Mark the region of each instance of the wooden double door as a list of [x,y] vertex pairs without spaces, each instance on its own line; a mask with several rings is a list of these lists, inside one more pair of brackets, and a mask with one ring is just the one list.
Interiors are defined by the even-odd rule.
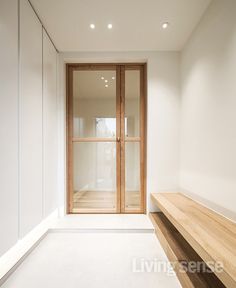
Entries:
[[146,77],[146,64],[67,64],[67,182],[68,186],[67,209],[68,213],[145,213],[146,207],[145,178],[146,160],[145,154],[146,148]]

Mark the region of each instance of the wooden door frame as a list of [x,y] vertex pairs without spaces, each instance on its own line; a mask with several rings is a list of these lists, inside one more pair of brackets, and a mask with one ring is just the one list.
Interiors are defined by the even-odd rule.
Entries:
[[[67,63],[66,66],[66,173],[67,177],[66,181],[67,185],[66,200],[67,198],[66,208],[67,214],[78,214],[72,211],[73,207],[73,142],[76,138],[73,139],[73,107],[72,103],[73,97],[73,71],[112,70],[116,70],[116,95],[116,117],[122,121],[117,121],[117,133],[116,137],[120,137],[121,144],[117,143],[117,156],[119,153],[122,157],[117,157],[117,179],[120,179],[120,183],[117,183],[117,211],[106,212],[106,210],[100,213],[115,214],[119,213],[132,214],[146,214],[146,148],[147,104],[147,63]],[[123,204],[123,208],[120,204],[125,202],[125,180],[124,176],[125,170],[125,148],[125,142],[140,142],[140,179],[141,201],[140,210],[131,210],[126,211]],[[124,88],[125,70],[140,70],[140,137],[130,137],[127,139],[124,138],[124,121],[125,105],[124,96],[125,98]],[[98,138],[91,140],[95,142],[104,141],[104,139]],[[96,214],[101,212],[79,212],[79,214],[90,213]],[[106,139],[106,142],[115,142],[113,139]],[[80,138],[81,143],[84,140]]]

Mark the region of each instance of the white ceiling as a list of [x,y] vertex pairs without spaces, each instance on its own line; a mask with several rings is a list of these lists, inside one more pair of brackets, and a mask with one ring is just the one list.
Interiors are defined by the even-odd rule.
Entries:
[[[59,51],[130,51],[181,50],[194,29],[200,20],[211,0],[30,0]],[[166,21],[170,22],[170,26],[165,30],[162,29],[161,24]],[[113,24],[113,29],[108,31],[107,27],[108,22]],[[89,27],[90,23],[94,23],[96,27],[93,31]]]

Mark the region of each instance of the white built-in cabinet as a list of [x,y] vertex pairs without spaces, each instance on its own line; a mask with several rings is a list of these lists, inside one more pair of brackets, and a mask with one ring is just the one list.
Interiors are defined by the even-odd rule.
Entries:
[[44,188],[43,201],[44,211],[43,209],[44,216],[48,216],[51,213],[57,208],[58,204],[57,199],[58,194],[57,183],[58,185],[57,176],[58,162],[57,158],[58,148],[57,111],[57,53],[53,45],[45,31],[43,31],[43,138],[44,143],[43,156],[43,166]]
[[42,26],[27,0],[20,0],[20,67],[19,71],[20,81],[19,106],[20,140],[20,235],[23,236],[42,220],[43,214],[43,168],[43,110],[42,81]]
[[0,3],[0,256],[13,245],[16,243],[18,236],[18,154],[18,15],[17,0],[1,0]]
[[47,216],[57,208],[57,80],[57,52],[28,1],[29,0],[0,0],[0,37],[1,41],[0,52],[0,161],[0,256],[42,221]]

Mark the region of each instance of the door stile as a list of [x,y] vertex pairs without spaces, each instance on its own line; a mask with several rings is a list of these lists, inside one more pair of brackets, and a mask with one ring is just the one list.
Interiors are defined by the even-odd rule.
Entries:
[[72,140],[73,136],[73,68],[69,66],[67,66],[67,117],[67,188],[68,192],[67,203],[67,213],[72,213],[73,205],[73,144]]
[[145,174],[146,168],[146,128],[145,130],[146,124],[146,92],[145,94],[146,86],[146,73],[145,68],[146,70],[146,65],[142,65],[140,68],[140,120],[140,170],[140,179],[141,195],[141,199],[140,208],[142,213],[145,213],[146,211],[146,172]]

